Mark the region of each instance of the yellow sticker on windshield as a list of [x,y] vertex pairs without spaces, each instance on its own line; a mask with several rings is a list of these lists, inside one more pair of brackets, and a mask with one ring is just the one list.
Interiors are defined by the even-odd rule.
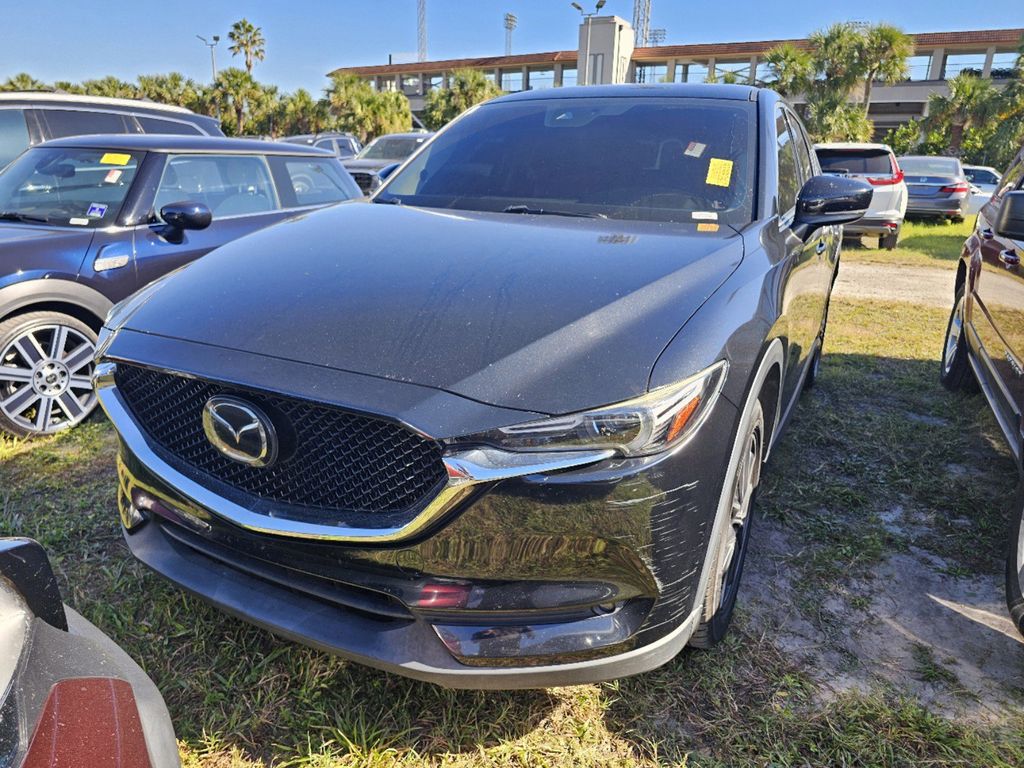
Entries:
[[101,164],[124,166],[130,162],[131,158],[131,154],[119,153],[114,153],[108,152],[103,155],[100,160]]
[[733,168],[733,161],[711,157],[705,184],[723,187],[729,187]]
[[711,233],[719,231],[719,225],[714,223],[697,223],[697,232],[709,232]]

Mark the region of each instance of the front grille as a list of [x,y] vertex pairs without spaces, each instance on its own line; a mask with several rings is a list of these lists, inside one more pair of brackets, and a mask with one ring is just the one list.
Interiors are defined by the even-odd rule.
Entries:
[[363,193],[368,194],[373,190],[374,178],[375,178],[373,174],[358,172],[353,172],[351,175]]
[[[165,373],[138,366],[118,364],[115,377],[117,387],[139,425],[161,449],[162,458],[207,486],[209,478],[253,499],[267,500],[298,508],[383,515],[407,512],[421,506],[435,494],[446,477],[440,444],[390,422],[307,401]],[[260,407],[293,436],[291,450],[270,467],[260,468],[242,464],[225,457],[207,440],[201,420],[205,403],[216,395],[235,395]]]

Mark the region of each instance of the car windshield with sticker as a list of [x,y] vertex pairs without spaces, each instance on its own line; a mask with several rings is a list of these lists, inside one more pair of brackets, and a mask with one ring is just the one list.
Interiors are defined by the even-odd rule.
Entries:
[[595,98],[549,98],[496,103],[479,108],[450,126],[387,183],[375,200],[434,208],[594,216],[616,219],[679,222],[717,222],[740,227],[752,220],[756,122],[753,102],[684,98],[599,97]]
[[29,149],[0,173],[0,218],[22,222],[79,227],[102,227],[114,224],[144,153],[119,150],[49,147]]

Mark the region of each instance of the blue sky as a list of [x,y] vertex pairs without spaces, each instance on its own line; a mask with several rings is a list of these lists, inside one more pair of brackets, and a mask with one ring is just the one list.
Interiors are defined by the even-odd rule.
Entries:
[[[223,36],[218,51],[218,67],[232,64],[225,38],[231,23],[244,16],[262,28],[267,41],[267,60],[256,67],[256,77],[289,91],[301,86],[318,93],[325,83],[324,73],[338,66],[385,63],[389,54],[411,56],[416,49],[416,0],[335,0],[331,3],[297,0],[233,3],[187,0],[157,2],[108,0],[98,3],[37,0],[30,4],[6,2],[0,43],[0,79],[24,70],[44,80],[82,80],[112,74],[130,80],[139,74],[177,70],[202,81],[209,80],[209,54],[195,34]],[[911,32],[1024,26],[1024,6],[1020,0],[989,0],[973,3],[956,0],[860,0],[854,3],[819,0],[742,0],[652,0],[652,26],[667,29],[667,44],[799,37],[836,20],[889,21]],[[427,0],[430,59],[502,54],[504,49],[503,13],[511,11],[519,17],[519,26],[514,35],[514,52],[574,49],[579,15],[564,0]],[[629,0],[609,0],[603,11],[631,19],[633,3]]]

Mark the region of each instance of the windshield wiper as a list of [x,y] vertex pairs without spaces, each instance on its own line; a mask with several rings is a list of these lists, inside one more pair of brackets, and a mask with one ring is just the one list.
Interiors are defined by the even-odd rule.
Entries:
[[11,221],[31,223],[49,223],[48,218],[34,216],[14,211],[0,211],[0,220],[7,221]]
[[603,219],[607,219],[606,215],[598,213],[572,212],[540,208],[532,208],[526,205],[520,204],[515,205],[511,205],[503,209],[503,213],[542,215],[549,215],[569,217]]

